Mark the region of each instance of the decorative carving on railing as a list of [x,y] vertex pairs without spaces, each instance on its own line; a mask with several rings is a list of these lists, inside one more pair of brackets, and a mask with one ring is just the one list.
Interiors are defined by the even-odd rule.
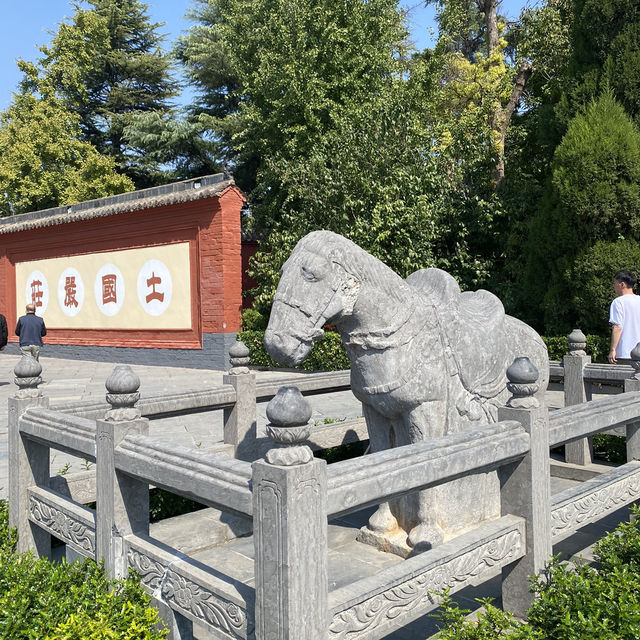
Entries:
[[342,640],[373,629],[427,603],[436,605],[437,600],[433,592],[441,592],[446,589],[458,590],[468,585],[484,572],[493,567],[502,565],[520,556],[525,543],[521,532],[517,530],[510,530],[503,535],[440,565],[429,569],[367,600],[342,611],[334,616],[329,629],[329,639],[334,640]]
[[91,556],[95,556],[95,531],[90,527],[74,518],[69,514],[31,495],[29,499],[29,511],[30,519],[48,530],[63,541],[85,551]]
[[506,373],[508,381],[506,386],[512,397],[508,399],[506,403],[508,407],[523,409],[531,409],[539,406],[539,402],[534,395],[539,389],[537,382],[539,376],[539,372],[530,360],[526,357],[517,357],[508,368]]
[[238,639],[247,637],[247,614],[241,607],[171,569],[163,563],[151,558],[131,547],[128,552],[128,565],[138,573],[142,583],[149,591],[153,592],[171,607],[175,606],[189,613],[197,619]]
[[216,628],[220,629],[235,638],[245,638],[247,625],[246,613],[235,604],[191,581],[176,572],[169,570],[162,585],[162,594],[163,600],[170,604],[175,603],[182,609],[189,612],[197,618]]
[[640,497],[640,471],[634,474],[626,476],[615,482],[609,483],[585,496],[554,508],[552,506],[551,519],[552,527],[551,531],[552,539],[560,536],[565,537],[579,528],[602,517],[606,513],[613,511],[636,500]]

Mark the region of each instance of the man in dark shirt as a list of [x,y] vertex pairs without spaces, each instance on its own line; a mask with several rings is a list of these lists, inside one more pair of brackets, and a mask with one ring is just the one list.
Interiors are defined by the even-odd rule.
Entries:
[[7,344],[8,340],[8,330],[5,316],[0,313],[0,351],[4,349]]
[[15,332],[19,338],[20,348],[23,354],[32,356],[38,361],[39,355],[42,345],[43,347],[42,336],[46,336],[46,328],[43,319],[35,315],[35,304],[28,304],[26,307],[26,315],[19,318]]

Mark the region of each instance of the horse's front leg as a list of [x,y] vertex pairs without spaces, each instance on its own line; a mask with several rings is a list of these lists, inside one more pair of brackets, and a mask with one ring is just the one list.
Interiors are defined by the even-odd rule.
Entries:
[[[437,519],[437,511],[436,488],[416,492],[401,499],[403,513],[401,519],[402,524],[409,533],[407,543],[417,551],[427,550],[443,542],[444,538],[443,530],[439,525]],[[397,446],[405,445],[430,440],[444,436],[446,431],[446,423],[447,409],[445,400],[434,400],[426,402],[403,416],[403,422],[397,430],[398,439]]]
[[[363,403],[362,407],[368,430],[370,442],[370,449],[372,453],[389,449],[395,446],[392,428],[389,419],[377,412],[371,407]],[[398,525],[396,518],[393,516],[388,501],[380,504],[377,510],[370,518],[368,522],[368,526],[372,531],[383,533],[395,530]]]

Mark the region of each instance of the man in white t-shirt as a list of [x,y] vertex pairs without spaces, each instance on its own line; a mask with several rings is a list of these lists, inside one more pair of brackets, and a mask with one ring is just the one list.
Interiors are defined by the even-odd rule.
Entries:
[[640,296],[633,294],[633,288],[637,282],[635,277],[628,269],[617,272],[613,279],[613,287],[617,296],[610,305],[609,320],[612,326],[612,333],[608,361],[613,364],[621,360],[630,360],[630,352],[640,341]]

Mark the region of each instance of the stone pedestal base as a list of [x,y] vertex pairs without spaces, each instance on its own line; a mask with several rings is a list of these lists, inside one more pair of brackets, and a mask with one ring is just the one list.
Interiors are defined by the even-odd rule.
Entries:
[[360,530],[356,538],[357,541],[371,546],[381,551],[391,553],[406,559],[412,553],[413,549],[407,543],[407,533],[403,530],[398,528],[392,532],[379,532],[371,530],[368,526],[363,526]]

